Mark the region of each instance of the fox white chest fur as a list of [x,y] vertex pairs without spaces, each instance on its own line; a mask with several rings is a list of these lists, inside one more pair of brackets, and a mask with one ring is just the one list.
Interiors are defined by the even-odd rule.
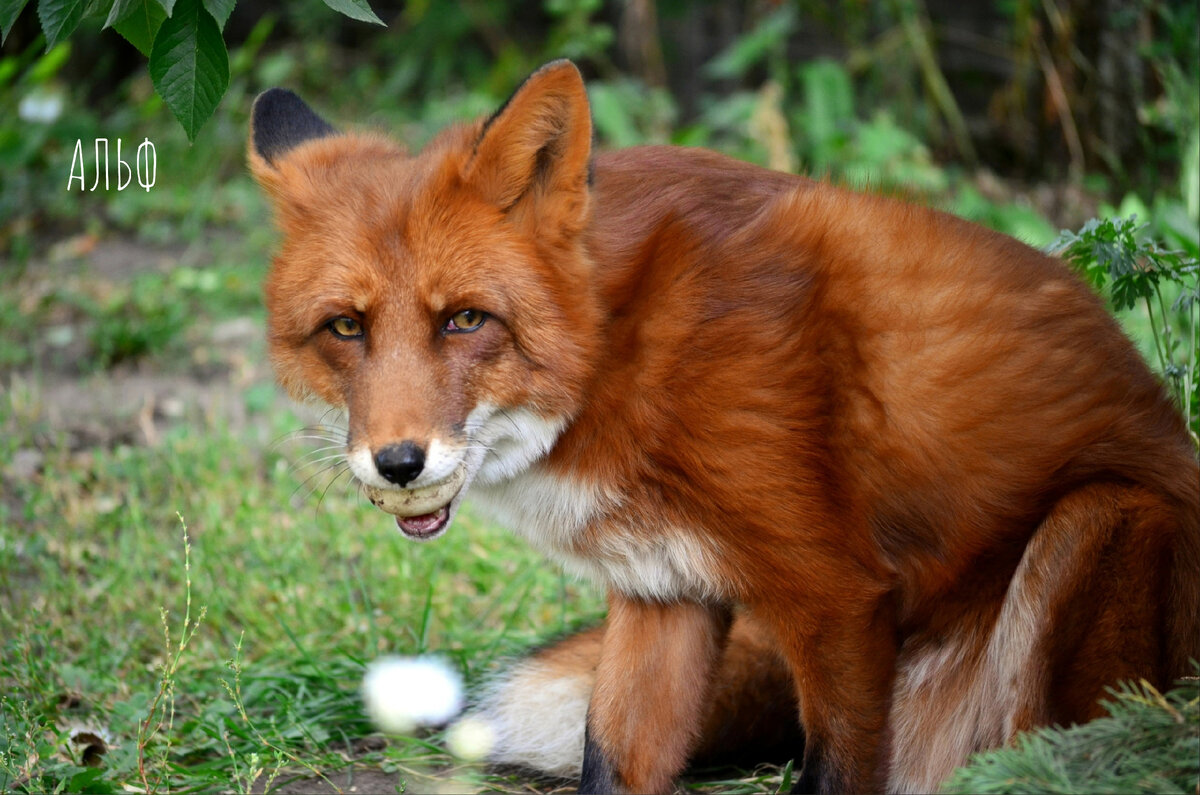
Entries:
[[669,527],[647,529],[623,527],[620,495],[607,494],[600,488],[546,472],[542,466],[537,465],[501,482],[476,486],[469,497],[499,523],[520,536],[568,572],[633,597],[660,600],[721,598],[725,589],[716,574],[712,551],[695,535]]

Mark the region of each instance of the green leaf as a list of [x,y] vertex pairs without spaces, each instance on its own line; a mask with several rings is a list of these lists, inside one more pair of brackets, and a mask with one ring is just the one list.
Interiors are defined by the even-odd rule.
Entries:
[[144,4],[145,0],[116,0],[112,4],[103,27],[105,29],[112,27],[117,23],[123,20],[135,12],[140,6]]
[[1186,211],[1193,223],[1200,219],[1200,127],[1193,130],[1184,149],[1180,172],[1180,185]]
[[162,24],[155,39],[150,58],[150,75],[157,91],[182,125],[190,140],[194,141],[196,133],[211,115],[228,86],[229,76],[228,54],[218,24],[198,0],[176,0],[173,15]]
[[156,35],[161,25],[167,18],[166,13],[158,3],[151,0],[122,0],[131,7],[114,25],[115,30],[138,49],[144,56],[150,56]]
[[80,22],[88,0],[40,0],[38,7],[38,15],[46,38],[47,50],[51,49],[58,42],[70,36]]
[[366,0],[323,0],[328,7],[353,19],[383,26],[385,24],[373,11]]
[[67,783],[67,792],[82,793],[105,793],[114,791],[111,782],[100,781],[101,777],[107,772],[103,767],[85,769],[73,775]]
[[807,63],[799,69],[799,75],[804,91],[803,114],[800,121],[807,143],[813,154],[814,165],[821,170],[833,160],[855,119],[854,110],[854,91],[848,72],[840,63],[827,59],[818,59]]
[[594,123],[598,132],[615,147],[620,148],[631,146],[639,140],[639,135],[631,112],[632,106],[612,84],[598,82],[589,87],[589,95]]
[[54,79],[62,69],[70,57],[71,47],[70,42],[64,42],[38,57],[28,71],[26,77],[29,82],[35,85],[42,85]]
[[222,31],[233,9],[236,4],[237,0],[203,0],[204,6],[213,17]]
[[740,78],[755,66],[782,48],[795,25],[795,11],[785,3],[775,12],[761,20],[753,30],[737,38],[732,44],[704,66],[704,71],[710,76],[721,79]]
[[0,45],[5,40],[15,21],[29,0],[3,0],[0,3]]

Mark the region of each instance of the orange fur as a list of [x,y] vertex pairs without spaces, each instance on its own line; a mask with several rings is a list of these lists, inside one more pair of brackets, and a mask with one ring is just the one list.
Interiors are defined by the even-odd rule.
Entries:
[[[765,642],[790,673],[806,738],[803,784],[824,792],[933,789],[969,752],[1007,742],[1021,728],[1093,718],[1105,685],[1132,675],[1166,687],[1200,651],[1200,473],[1182,419],[1093,293],[1057,261],[1002,235],[932,210],[761,169],[701,150],[646,147],[592,156],[586,94],[575,67],[560,61],[536,72],[493,119],[448,129],[415,157],[373,134],[328,134],[250,147],[251,169],[275,201],[284,241],[266,286],[272,358],[286,388],[349,409],[351,446],[373,451],[401,440],[453,449],[470,471],[467,490],[562,564],[608,583],[612,596],[589,714],[584,786],[665,790],[697,748],[708,748],[755,684],[777,683],[780,665],[750,666],[743,650]],[[464,308],[487,312],[487,321],[469,334],[446,333],[447,319]],[[366,329],[360,339],[337,339],[325,326],[336,317],[353,317]],[[763,633],[727,632],[734,604],[744,606]]]

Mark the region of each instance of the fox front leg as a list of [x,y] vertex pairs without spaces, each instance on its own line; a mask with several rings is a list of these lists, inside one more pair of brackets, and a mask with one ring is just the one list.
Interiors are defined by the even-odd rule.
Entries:
[[892,600],[873,595],[870,584],[847,573],[823,600],[810,595],[791,605],[775,603],[773,611],[763,609],[792,669],[796,685],[805,740],[803,768],[793,791],[823,795],[884,791],[888,784],[887,763],[890,757],[889,708],[896,667],[898,633]]
[[580,793],[620,792],[649,793],[668,791],[696,746],[706,713],[713,681],[729,633],[731,613],[728,607],[684,602],[659,603],[636,600],[610,592],[608,620],[588,714]]

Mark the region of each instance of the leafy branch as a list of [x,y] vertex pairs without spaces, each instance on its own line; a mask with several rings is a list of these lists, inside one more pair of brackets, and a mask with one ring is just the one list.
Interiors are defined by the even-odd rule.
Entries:
[[[48,51],[71,36],[85,17],[104,18],[104,29],[112,28],[148,58],[150,75],[157,92],[182,126],[190,141],[194,141],[199,130],[210,117],[229,86],[229,58],[223,35],[224,27],[238,0],[38,0],[36,12]],[[352,19],[383,25],[366,0],[324,0],[326,6]],[[0,0],[0,45],[5,40],[29,0]]]
[[1150,324],[1156,362],[1172,391],[1188,422],[1193,441],[1200,445],[1200,364],[1197,338],[1200,334],[1200,260],[1183,252],[1165,249],[1143,236],[1147,224],[1138,224],[1136,216],[1126,218],[1090,220],[1077,232],[1064,231],[1049,248],[1072,264],[1094,287],[1107,292],[1116,311],[1132,310],[1140,301]]
[[[1012,746],[975,755],[968,766],[957,771],[942,789],[947,793],[1182,793],[1195,792],[1200,774],[1200,758],[1196,753],[1198,733],[1200,729],[1200,680],[1194,675],[1178,682],[1175,688],[1162,694],[1147,682],[1128,682],[1109,690],[1112,699],[1102,703],[1110,715],[1070,728],[1046,728],[1020,735]],[[1200,671],[1193,661],[1193,675]]]

